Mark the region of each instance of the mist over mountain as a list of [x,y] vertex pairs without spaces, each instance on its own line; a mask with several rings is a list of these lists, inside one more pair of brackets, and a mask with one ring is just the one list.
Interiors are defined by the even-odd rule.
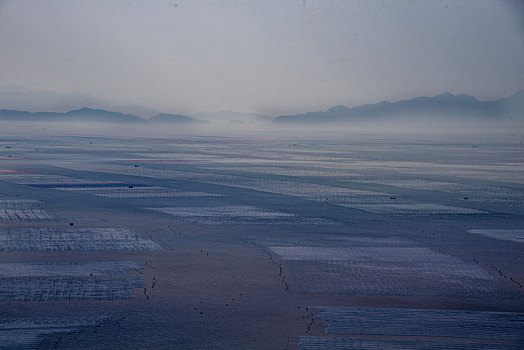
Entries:
[[177,114],[169,114],[161,113],[154,116],[148,120],[149,122],[164,123],[196,123],[201,122],[203,121],[188,116]]
[[22,110],[32,112],[46,111],[57,112],[66,112],[84,106],[90,106],[97,108],[110,109],[111,103],[107,101],[87,94],[77,93],[63,93],[52,91],[29,89],[22,86],[10,85],[8,86],[0,86],[0,107],[5,109]]
[[420,120],[426,118],[447,120],[473,118],[480,120],[492,120],[502,118],[512,120],[524,120],[524,89],[509,97],[490,101],[479,101],[475,97],[464,94],[454,95],[448,92],[432,97],[417,97],[412,99],[395,102],[383,101],[374,104],[370,104],[349,108],[342,105],[333,107],[325,111],[314,112],[276,117],[274,122],[299,122],[314,123],[364,121],[383,120],[391,120],[403,118],[416,118]]
[[271,121],[274,117],[260,115],[253,113],[244,113],[232,111],[221,111],[217,112],[201,112],[193,114],[192,117],[202,120],[211,122],[226,123],[251,123]]
[[151,118],[160,113],[153,109],[138,105],[132,104],[128,104],[126,105],[111,105],[102,109],[110,110],[115,112],[119,112],[125,114],[129,114],[141,117],[147,119]]

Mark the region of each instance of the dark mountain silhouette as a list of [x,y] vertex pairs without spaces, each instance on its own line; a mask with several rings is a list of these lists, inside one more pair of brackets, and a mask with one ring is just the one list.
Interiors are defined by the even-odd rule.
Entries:
[[162,113],[156,115],[148,120],[149,122],[178,123],[188,123],[201,122],[203,121],[188,116],[176,114],[166,114]]
[[394,103],[386,101],[350,108],[343,106],[336,106],[324,111],[284,116],[280,116],[274,119],[275,122],[309,122],[313,123],[336,122],[365,121],[386,119],[391,120],[397,118],[422,118],[443,119],[476,118],[480,120],[494,120],[499,119],[524,120],[524,89],[511,96],[491,101],[478,101],[475,97],[465,94],[453,95],[448,92],[434,97],[419,97]]
[[41,121],[82,122],[108,122],[113,123],[136,122],[145,122],[145,120],[134,115],[115,112],[100,109],[82,108],[63,113],[53,112],[34,112],[20,111],[5,109],[0,109],[0,120],[23,121],[30,121],[34,122]]
[[[77,109],[62,113],[60,112],[32,112],[7,109],[0,109],[0,120],[8,121],[55,122],[95,122],[118,123],[141,123],[145,122],[158,123],[204,123],[209,121],[198,119],[184,115],[160,113],[147,120],[132,114],[128,114],[100,109],[96,109],[84,107],[84,108]],[[237,117],[248,116],[240,113],[228,112]],[[229,121],[223,119],[216,121],[225,123]]]

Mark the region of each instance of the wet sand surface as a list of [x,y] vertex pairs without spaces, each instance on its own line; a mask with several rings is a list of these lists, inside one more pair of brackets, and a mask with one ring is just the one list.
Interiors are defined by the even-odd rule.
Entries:
[[420,349],[516,349],[524,347],[524,257],[523,253],[524,147],[512,139],[494,142],[445,142],[422,136],[412,141],[395,142],[392,138],[373,139],[365,135],[328,140],[301,136],[277,135],[272,139],[175,134],[151,137],[127,135],[111,136],[99,130],[91,135],[58,136],[62,131],[38,131],[26,136],[24,128],[5,131],[0,143],[0,348],[13,349],[326,349]]

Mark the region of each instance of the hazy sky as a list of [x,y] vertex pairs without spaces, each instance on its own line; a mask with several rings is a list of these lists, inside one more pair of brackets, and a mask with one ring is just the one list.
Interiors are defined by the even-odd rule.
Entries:
[[83,93],[124,104],[133,103],[172,113],[190,113],[225,109],[275,115],[317,110],[340,104],[351,106],[385,99],[396,100],[422,95],[435,95],[445,91],[471,94],[481,99],[489,99],[509,95],[524,87],[524,8],[518,1],[502,0],[341,1],[283,0],[237,1],[213,1],[185,0],[161,1],[0,0],[0,85],[16,85],[49,91]]

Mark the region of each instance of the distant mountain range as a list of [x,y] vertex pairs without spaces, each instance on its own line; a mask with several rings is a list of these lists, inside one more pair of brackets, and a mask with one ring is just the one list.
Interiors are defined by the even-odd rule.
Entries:
[[177,114],[169,114],[163,113],[157,114],[147,120],[132,114],[128,114],[100,109],[87,108],[85,107],[65,112],[32,112],[7,109],[0,109],[0,120],[23,121],[50,121],[77,122],[87,122],[91,121],[115,123],[127,122],[140,123],[146,122],[155,123],[194,123],[213,122],[225,124],[226,123],[251,123],[265,121],[271,121],[273,118],[254,114],[249,114],[229,111],[225,111],[212,113],[198,113],[194,115],[195,117]]
[[[409,120],[453,120],[507,120],[524,122],[524,89],[509,97],[490,101],[478,101],[475,97],[463,94],[455,95],[447,93],[432,97],[418,97],[408,100],[396,102],[381,101],[375,104],[369,104],[351,108],[342,105],[333,107],[325,111],[313,112],[301,114],[276,117],[273,121],[279,123],[342,123],[362,121],[374,121],[410,119]],[[84,107],[66,112],[32,112],[9,109],[0,109],[0,120],[9,121],[32,121],[91,122],[128,123],[191,123],[214,122],[223,124],[228,123],[254,123],[271,121],[271,117],[254,114],[225,111],[213,113],[198,113],[191,116],[175,114],[157,114],[149,119],[145,119],[132,114]]]
[[135,123],[158,122],[181,122],[185,123],[192,122],[201,122],[198,120],[187,116],[170,114],[159,114],[147,120],[132,114],[127,114],[99,109],[85,108],[81,108],[62,113],[58,112],[32,112],[4,109],[0,109],[0,120],[19,121],[31,121],[35,122],[40,121],[52,122],[56,121],[67,122],[96,122],[119,123]]
[[3,109],[0,110],[0,120],[23,121],[46,121],[83,122],[89,121],[106,122],[145,122],[146,120],[131,114],[126,114],[99,109],[81,108],[62,113],[58,112],[32,112]]
[[383,101],[373,104],[369,104],[351,108],[342,105],[333,107],[325,111],[312,112],[294,115],[280,116],[274,119],[275,122],[284,123],[321,123],[384,120],[394,120],[402,118],[427,118],[449,120],[453,119],[470,118],[489,120],[503,119],[524,121],[524,89],[509,97],[490,101],[478,101],[475,97],[464,94],[454,95],[447,92],[433,97],[418,97],[408,100],[393,102]]

